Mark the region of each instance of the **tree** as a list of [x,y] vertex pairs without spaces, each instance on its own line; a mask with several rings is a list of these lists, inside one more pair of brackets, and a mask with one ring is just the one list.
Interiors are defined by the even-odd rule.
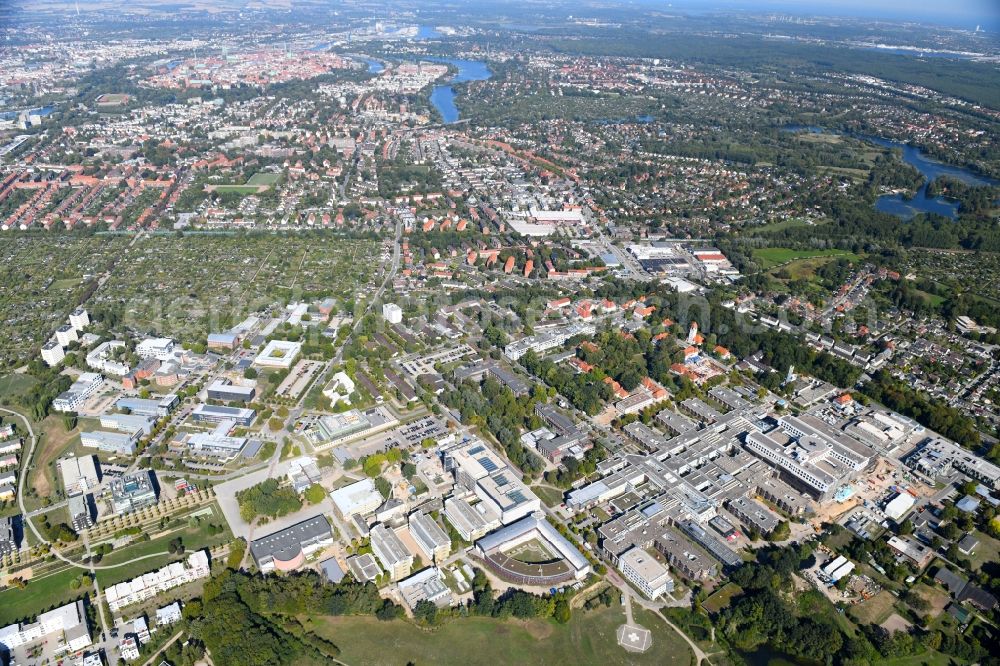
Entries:
[[571,610],[567,600],[561,599],[556,602],[553,617],[555,620],[561,624],[565,624],[571,619]]
[[790,527],[788,521],[781,521],[774,529],[769,536],[769,540],[774,541],[782,541],[787,540],[790,536]]
[[304,494],[306,500],[313,505],[321,503],[326,497],[326,490],[318,484],[314,484],[308,487]]

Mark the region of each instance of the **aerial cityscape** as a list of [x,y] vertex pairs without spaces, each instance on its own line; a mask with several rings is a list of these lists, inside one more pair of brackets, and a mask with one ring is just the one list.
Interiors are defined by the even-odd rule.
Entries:
[[990,0],[833,2],[725,0],[444,3],[440,0],[12,0],[0,10],[0,666],[572,665],[803,666],[1000,666],[1000,7]]

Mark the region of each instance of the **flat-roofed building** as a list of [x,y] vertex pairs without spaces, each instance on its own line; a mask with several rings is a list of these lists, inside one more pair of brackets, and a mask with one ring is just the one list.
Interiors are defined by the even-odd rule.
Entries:
[[105,383],[104,377],[97,373],[87,372],[80,374],[67,391],[63,392],[53,400],[52,406],[56,411],[69,412],[77,411],[83,405],[85,401],[97,392]]
[[[578,549],[546,520],[543,513],[539,511],[502,528],[478,540],[475,545],[476,551],[493,572],[506,580],[528,585],[549,586],[573,580],[583,580],[591,571],[590,563]],[[522,562],[506,554],[522,545],[536,540],[553,554],[559,557],[560,561],[534,565]]]
[[449,605],[452,597],[449,589],[442,579],[441,571],[436,567],[429,567],[397,583],[399,591],[408,607],[412,610],[422,601],[427,601],[443,607]]
[[511,371],[495,363],[488,365],[488,373],[494,378],[513,392],[515,396],[520,396],[525,395],[530,391],[530,387],[529,383]]
[[186,439],[186,444],[193,455],[216,458],[228,461],[236,457],[249,441],[246,437],[229,436],[228,432],[236,425],[234,421],[223,421],[211,432],[206,433],[200,432],[189,435]]
[[384,569],[388,572],[392,581],[398,581],[409,575],[413,562],[413,556],[396,533],[382,524],[376,524],[369,534],[372,550]]
[[727,506],[728,510],[747,527],[755,530],[758,534],[765,536],[769,534],[777,527],[781,520],[779,516],[762,504],[750,498],[744,497],[738,497],[731,500]]
[[127,375],[131,369],[129,365],[116,359],[117,354],[126,347],[126,342],[118,340],[110,340],[102,343],[87,353],[85,360],[88,367],[97,372],[118,376]]
[[253,401],[256,395],[256,391],[254,387],[250,386],[243,386],[217,381],[208,387],[207,392],[208,399],[226,402],[236,402],[249,403]]
[[275,570],[282,571],[290,571],[300,568],[313,553],[333,543],[333,536],[329,522],[326,517],[320,514],[251,542],[250,551],[259,569],[265,573]]
[[97,487],[100,481],[100,474],[94,456],[90,455],[76,457],[72,455],[59,459],[57,463],[63,482],[64,489],[67,496],[90,492]]
[[218,423],[226,421],[232,421],[241,426],[247,427],[251,425],[257,413],[253,409],[203,404],[198,404],[191,414],[193,421],[200,422]]
[[52,634],[59,634],[51,638],[52,652],[57,655],[81,651],[91,644],[86,611],[83,600],[79,600],[38,615],[35,622],[9,625],[0,629],[0,644],[10,650],[32,643]]
[[670,528],[664,528],[652,539],[654,548],[665,557],[670,564],[682,575],[691,580],[700,581],[714,578],[717,574],[717,565],[706,555],[691,542]]
[[374,556],[370,552],[365,554],[352,556],[346,560],[348,567],[356,580],[360,582],[374,581],[382,572]]
[[475,492],[484,502],[489,503],[494,510],[500,515],[501,522],[507,525],[541,509],[540,499],[522,482],[514,476],[514,472],[508,468],[478,480]]
[[135,352],[140,358],[156,358],[161,361],[169,359],[172,355],[176,346],[173,340],[169,338],[147,338],[139,343],[136,347]]
[[18,542],[15,521],[20,521],[20,516],[7,516],[5,517],[0,517],[0,557],[16,552],[18,548]]
[[627,580],[637,587],[647,598],[654,600],[666,593],[671,592],[674,587],[674,582],[670,576],[668,568],[662,564],[652,555],[643,549],[634,546],[619,558],[618,567]]
[[667,430],[675,435],[682,435],[698,429],[698,424],[687,417],[668,408],[662,410],[657,414],[656,418],[662,425]]
[[435,563],[443,562],[449,555],[451,548],[451,539],[431,516],[419,510],[409,516],[409,530],[414,540],[429,560]]
[[175,394],[166,394],[159,398],[153,399],[126,397],[118,399],[115,404],[118,409],[126,410],[133,414],[143,415],[160,418],[169,415],[179,403],[179,397]]
[[41,357],[49,367],[55,366],[65,358],[65,352],[63,346],[56,340],[50,340],[43,345],[41,351]]
[[68,498],[68,511],[70,518],[70,523],[78,533],[94,525],[94,516],[92,508],[91,496],[87,494],[77,494]]
[[130,433],[103,431],[85,431],[80,433],[80,442],[83,447],[95,448],[103,452],[130,456],[135,454],[137,444],[141,431]]
[[297,342],[278,340],[271,340],[259,354],[254,359],[253,364],[260,367],[271,368],[282,368],[287,369],[291,367],[295,361],[301,354],[302,344]]
[[88,311],[83,308],[77,308],[69,314],[69,324],[78,331],[85,329],[90,323],[90,319]]
[[152,472],[147,470],[141,470],[113,479],[110,484],[111,500],[115,513],[125,513],[138,510],[156,504],[158,496]]
[[335,490],[330,493],[330,497],[334,504],[338,515],[345,520],[354,515],[366,516],[375,512],[383,502],[384,498],[376,488],[372,479],[366,478]]
[[778,421],[778,427],[765,432],[753,431],[747,433],[744,443],[747,449],[780,471],[820,500],[827,500],[840,487],[855,478],[860,471],[867,467],[875,455],[873,450],[833,429],[814,417],[781,417]]
[[239,342],[239,336],[231,333],[210,333],[207,338],[207,347],[210,349],[220,349],[233,350]]
[[449,497],[444,504],[446,518],[465,542],[473,542],[501,525],[499,516],[485,503],[480,502],[475,505],[470,505],[466,500],[461,498]]
[[1000,467],[943,437],[936,436],[924,439],[913,454],[908,457],[907,461],[910,466],[936,479],[947,480],[955,470],[996,490],[1000,488]]
[[714,423],[722,418],[722,414],[700,399],[692,397],[687,399],[680,403],[681,408],[696,419],[704,423]]
[[78,331],[69,324],[65,324],[56,329],[56,339],[59,344],[65,347],[79,340]]
[[100,418],[100,427],[116,430],[121,432],[130,433],[141,432],[142,436],[149,436],[156,423],[155,419],[149,416],[136,414],[102,414]]
[[190,552],[184,562],[175,562],[127,581],[110,586],[105,589],[105,598],[110,609],[114,612],[131,605],[145,601],[174,588],[208,577],[211,573],[207,549]]

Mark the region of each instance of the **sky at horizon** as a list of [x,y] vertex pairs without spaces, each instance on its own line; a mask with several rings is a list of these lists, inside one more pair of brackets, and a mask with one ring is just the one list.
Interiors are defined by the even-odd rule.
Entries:
[[1000,0],[905,0],[809,0],[797,2],[793,0],[666,0],[648,3],[654,6],[672,6],[677,9],[730,10],[754,12],[783,12],[805,16],[811,15],[844,16],[930,23],[973,29],[978,25],[984,30],[995,32],[1000,31]]

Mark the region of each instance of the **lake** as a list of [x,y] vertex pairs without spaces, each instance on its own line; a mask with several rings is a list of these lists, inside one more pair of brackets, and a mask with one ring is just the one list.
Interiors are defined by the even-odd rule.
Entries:
[[441,116],[444,123],[453,123],[459,120],[460,115],[455,102],[455,92],[451,84],[472,81],[480,81],[489,79],[493,74],[484,62],[449,58],[427,57],[424,60],[446,63],[456,67],[458,71],[450,80],[448,84],[440,85],[434,87],[430,96],[431,103]]
[[381,73],[385,68],[382,62],[371,58],[365,57],[357,57],[356,59],[363,62],[367,64],[369,73],[376,74]]
[[[978,175],[968,169],[943,163],[934,159],[915,146],[879,137],[849,134],[852,136],[886,148],[901,150],[903,161],[917,169],[924,178],[923,184],[912,199],[907,200],[903,195],[897,194],[882,195],[876,201],[876,210],[907,220],[919,213],[933,213],[954,219],[958,216],[959,203],[943,197],[930,197],[927,193],[927,186],[939,176],[947,176],[966,184],[978,186],[998,184],[992,179]],[[781,130],[791,132],[823,133],[829,131],[821,127],[797,125],[788,125]]]

